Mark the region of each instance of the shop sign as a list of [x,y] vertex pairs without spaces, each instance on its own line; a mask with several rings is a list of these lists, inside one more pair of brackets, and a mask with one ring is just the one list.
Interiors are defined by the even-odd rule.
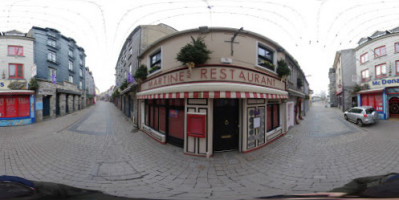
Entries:
[[56,91],[56,89],[54,88],[39,88],[38,93],[40,95],[54,95]]
[[195,82],[210,82],[214,81],[223,82],[227,82],[246,83],[283,90],[285,90],[285,83],[274,77],[264,74],[260,72],[254,71],[248,69],[244,69],[236,67],[219,67],[206,67],[194,68],[191,72],[187,69],[166,73],[158,77],[142,83],[141,87],[141,91],[143,91],[159,87],[177,84]]
[[375,87],[373,88],[379,87],[390,86],[388,87],[395,86],[399,86],[399,78],[395,77],[396,78],[389,78],[378,80],[371,81],[371,87]]
[[0,90],[10,90],[8,87],[8,85],[12,82],[9,80],[0,80]]

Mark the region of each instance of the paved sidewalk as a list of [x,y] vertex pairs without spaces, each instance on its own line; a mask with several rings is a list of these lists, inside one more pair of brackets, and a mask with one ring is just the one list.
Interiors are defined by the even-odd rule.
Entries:
[[168,144],[163,145],[156,142],[143,133],[135,130],[128,119],[110,103],[98,102],[98,104],[89,108],[57,119],[26,126],[0,128],[0,174],[15,175],[34,180],[56,182],[84,188],[101,190],[111,194],[129,197],[138,197],[174,199],[235,199],[284,194],[325,191],[344,184],[353,178],[399,171],[398,139],[398,123],[390,121],[381,121],[374,126],[360,128],[353,124],[344,120],[340,113],[315,103],[302,122],[290,129],[288,134],[260,150],[244,154],[236,152],[217,153],[209,159],[184,155],[182,149]]

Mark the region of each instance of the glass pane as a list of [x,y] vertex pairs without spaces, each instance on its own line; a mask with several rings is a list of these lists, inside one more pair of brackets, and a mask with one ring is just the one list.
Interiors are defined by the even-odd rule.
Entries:
[[15,49],[14,48],[16,47],[10,46],[8,48],[8,55],[15,55]]
[[386,65],[382,65],[381,68],[382,66],[382,74],[386,74]]
[[16,66],[12,64],[9,65],[10,73],[9,71],[9,76],[15,77],[16,73],[15,75],[16,71],[15,66],[16,68]]
[[376,75],[379,76],[380,76],[381,72],[381,69],[379,65],[377,68],[376,66]]
[[23,74],[23,66],[21,65],[17,65],[17,77],[23,78],[24,77]]

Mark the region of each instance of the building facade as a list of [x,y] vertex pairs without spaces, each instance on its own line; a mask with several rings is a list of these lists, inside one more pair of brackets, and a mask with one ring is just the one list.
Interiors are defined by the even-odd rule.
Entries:
[[86,106],[92,105],[95,104],[96,98],[96,88],[94,78],[92,73],[88,67],[86,67],[85,70],[86,70],[85,75],[85,83],[86,89],[85,87],[86,99]]
[[366,105],[374,107],[378,113],[380,119],[387,119],[393,117],[399,117],[399,27],[392,30],[382,31],[378,31],[369,37],[361,39],[355,53],[356,63],[356,72],[358,76],[358,83],[362,90],[358,92],[357,99],[358,105]]
[[336,99],[336,105],[340,110],[344,111],[348,109],[357,105],[357,95],[353,91],[357,80],[356,77],[356,70],[355,53],[355,49],[346,49],[348,50],[343,50],[336,52],[333,67],[333,75],[335,75],[335,81],[332,86],[334,89],[335,93],[329,96],[334,95]]
[[286,104],[287,106],[286,111],[287,109],[287,129],[290,127],[300,123],[300,121],[309,109],[309,85],[304,74],[299,65],[297,61],[287,54],[285,59],[290,69],[290,74],[287,78],[286,83],[287,81],[287,89],[289,96],[288,100]]
[[[149,136],[161,143],[170,143],[182,147],[185,154],[201,156],[211,156],[214,152],[236,150],[243,152],[249,152],[264,146],[287,132],[287,105],[288,93],[286,89],[286,82],[276,75],[276,67],[264,64],[268,62],[277,65],[277,61],[286,59],[287,54],[281,46],[266,37],[252,32],[234,29],[201,27],[197,29],[176,32],[157,41],[140,54],[140,64],[145,65],[149,69],[154,68],[145,81],[140,84],[137,95],[139,107],[139,128]],[[210,58],[205,64],[196,66],[191,69],[176,60],[176,56],[182,47],[191,42],[191,38],[201,37],[211,52]]]
[[31,124],[35,121],[35,115],[34,106],[35,102],[34,95],[34,91],[28,89],[28,84],[32,76],[32,70],[34,70],[33,45],[33,38],[28,36],[24,33],[14,30],[12,31],[4,32],[0,33],[0,126],[7,126]]
[[162,37],[177,31],[171,27],[164,24],[159,24],[157,25],[142,25],[135,28],[129,35],[126,39],[120,52],[117,63],[115,68],[116,72],[116,86],[114,89],[119,91],[119,95],[114,97],[114,102],[117,106],[128,117],[132,119],[134,125],[137,126],[137,99],[135,95],[137,91],[137,82],[135,82],[133,77],[139,65],[138,57],[142,51],[155,41]]
[[39,88],[36,93],[36,118],[39,122],[44,118],[53,118],[57,116],[62,116],[85,107],[86,97],[84,93],[85,89],[85,77],[86,73],[85,66],[85,54],[84,49],[78,46],[74,40],[63,35],[58,31],[54,29],[48,28],[33,27],[28,33],[29,36],[34,38],[34,61],[36,65],[37,72],[36,77],[39,83]]

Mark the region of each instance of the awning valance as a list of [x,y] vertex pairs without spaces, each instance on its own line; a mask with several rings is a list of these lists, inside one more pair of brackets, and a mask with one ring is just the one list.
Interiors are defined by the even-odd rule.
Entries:
[[136,95],[138,99],[157,99],[180,98],[254,98],[277,99],[283,99],[288,98],[288,92],[271,88],[267,88],[258,86],[242,84],[224,83],[194,83],[192,84],[176,85],[148,90],[140,92]]

